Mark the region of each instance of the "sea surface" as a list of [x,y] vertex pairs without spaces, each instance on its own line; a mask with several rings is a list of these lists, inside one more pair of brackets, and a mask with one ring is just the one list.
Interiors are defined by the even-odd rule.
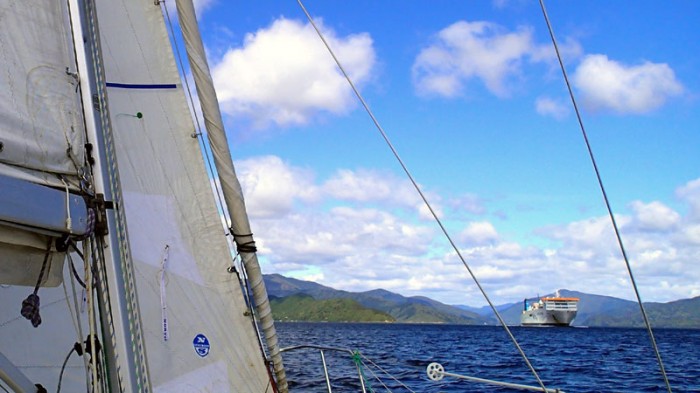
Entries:
[[[277,323],[281,347],[311,344],[359,351],[364,362],[362,369],[368,382],[367,392],[524,392],[449,377],[435,383],[427,378],[426,367],[433,362],[439,362],[448,373],[536,386],[537,382],[502,327],[422,324],[297,323]],[[666,388],[646,330],[619,328],[561,328],[511,327],[512,331],[548,389],[559,389],[565,392],[665,392]],[[654,333],[673,392],[700,392],[700,330],[678,329],[657,329]],[[283,353],[291,392],[327,392],[320,351],[316,348]],[[358,373],[350,353],[325,349],[324,354],[328,367],[333,392],[361,392]],[[390,378],[387,373],[396,378],[401,384]]]

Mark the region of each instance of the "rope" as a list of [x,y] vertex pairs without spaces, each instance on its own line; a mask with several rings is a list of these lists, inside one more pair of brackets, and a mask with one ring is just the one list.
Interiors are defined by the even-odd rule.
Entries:
[[62,176],[59,176],[59,178],[63,184],[65,188],[66,194],[66,229],[68,233],[72,233],[72,220],[70,210],[70,190],[68,184]]
[[42,282],[46,267],[47,267],[51,254],[51,245],[53,240],[49,238],[45,255],[37,282],[34,289],[33,293],[28,296],[22,303],[21,311],[20,312],[22,316],[29,320],[34,328],[38,327],[42,322],[40,314],[40,299],[37,293]]
[[539,0],[540,4],[560,66],[577,118],[596,176],[601,191],[604,199],[607,210],[613,226],[617,241],[625,263],[647,331],[663,377],[668,393],[672,393],[670,382],[666,373],[660,353],[646,312],[637,286],[618,226],[614,217],[610,202],[608,197],[592,150],[572,88],[565,68],[547,12],[545,7],[544,0]]
[[[60,393],[62,381],[65,369],[68,361],[70,357],[76,350],[75,346],[71,348],[71,349],[67,355],[62,365],[59,377],[56,393]],[[76,345],[80,345],[77,342]]]
[[361,360],[361,356],[359,351],[353,351],[352,354],[352,359],[359,371],[362,379],[369,390],[373,393],[374,393],[374,391],[371,385],[365,375],[363,367],[362,368],[363,364]]
[[303,4],[301,0],[296,0],[305,14],[310,23],[317,33],[355,94],[396,159],[428,209],[437,224],[475,283],[497,318],[499,322],[506,332],[515,346],[529,369],[543,390],[547,389],[532,364],[496,308],[456,245],[424,194],[398,153],[366,102],[354,84],[323,35],[318,28],[313,19]]

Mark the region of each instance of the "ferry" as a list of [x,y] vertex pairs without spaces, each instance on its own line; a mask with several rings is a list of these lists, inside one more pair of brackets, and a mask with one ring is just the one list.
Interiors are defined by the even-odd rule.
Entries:
[[579,298],[571,297],[560,297],[558,293],[553,297],[543,297],[535,302],[531,302],[526,299],[524,301],[523,311],[521,315],[521,326],[561,326],[568,327],[573,321],[577,314]]

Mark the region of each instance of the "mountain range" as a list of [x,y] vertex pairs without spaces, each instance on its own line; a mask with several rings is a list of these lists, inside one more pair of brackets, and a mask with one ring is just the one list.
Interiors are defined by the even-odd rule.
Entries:
[[[331,321],[423,323],[441,323],[479,325],[494,325],[498,323],[490,307],[475,308],[463,305],[448,305],[423,296],[407,297],[381,289],[362,292],[350,292],[331,288],[314,282],[285,277],[277,273],[264,276],[275,319],[302,321]],[[580,298],[579,310],[573,326],[610,327],[642,327],[644,325],[638,303],[613,297],[592,294],[562,289],[559,295]],[[700,297],[663,303],[644,303],[652,327],[675,328],[700,328]],[[508,325],[518,325],[523,306],[521,302],[495,306]]]

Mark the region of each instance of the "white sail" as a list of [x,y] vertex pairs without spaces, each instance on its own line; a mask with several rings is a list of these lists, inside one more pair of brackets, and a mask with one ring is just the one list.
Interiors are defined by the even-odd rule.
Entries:
[[[33,384],[40,384],[51,391],[56,391],[63,363],[75,342],[81,341],[79,331],[88,332],[82,289],[78,284],[72,285],[69,271],[64,264],[66,253],[56,249],[56,239],[64,235],[85,233],[86,207],[82,197],[77,195],[84,170],[85,138],[75,56],[66,2],[42,1],[25,2],[0,0],[0,353],[7,362]],[[87,385],[84,359],[74,355],[66,363],[63,373],[63,391],[84,391]],[[32,294],[36,295],[39,326],[35,328],[20,312],[24,307],[23,302]],[[76,257],[75,268],[82,274],[84,270],[82,262]]]
[[[19,2],[0,0],[0,65],[0,188],[13,191],[0,194],[0,375],[5,380],[5,371],[19,371],[30,387],[37,382],[52,392],[61,387],[65,392],[85,391],[91,380],[118,391],[193,392],[270,392],[271,376],[236,274],[230,272],[231,256],[210,185],[158,2],[97,0],[94,5],[100,25],[99,42],[94,42],[93,29],[74,30],[78,40],[75,49],[71,43],[71,23],[80,23],[78,13],[60,2]],[[56,250],[56,238],[73,237],[88,258],[92,249],[82,248],[81,237],[92,229],[81,192],[90,192],[90,177],[84,169],[88,154],[84,149],[87,136],[95,148],[107,147],[94,155],[98,165],[109,170],[95,173],[98,189],[114,201],[114,210],[107,211],[111,239],[93,250],[106,253],[107,266],[96,264],[97,280],[86,278],[91,273],[76,256],[76,274],[64,264],[65,252]],[[89,333],[87,312],[101,310],[94,327],[104,347],[104,370],[73,354],[62,364],[75,342],[83,342]],[[38,281],[42,322],[35,329],[19,312],[23,302]],[[86,74],[103,70],[107,81],[93,99]],[[101,139],[92,125],[93,103],[110,122],[97,126],[109,136]],[[76,284],[75,274],[100,287],[98,295],[90,297]],[[85,56],[80,54],[83,37],[91,49],[101,48]],[[101,302],[99,307],[86,304],[85,298]],[[81,111],[86,110],[87,135]],[[0,381],[0,388],[14,387]]]
[[270,381],[259,343],[235,274],[230,273],[231,256],[220,221],[191,118],[159,5],[146,1],[117,2],[106,0],[97,2],[108,102],[123,197],[121,209],[125,212],[131,259],[133,264],[150,383],[154,391],[173,392],[264,392]]
[[45,173],[58,174],[75,178],[83,158],[84,141],[80,101],[75,74],[76,70],[70,31],[64,23],[67,14],[65,2],[22,2],[2,0],[0,4],[0,48],[3,60],[0,64],[0,156],[0,174],[15,176],[24,173],[23,177],[37,181],[44,179],[52,184],[61,184],[56,177],[50,177]]

